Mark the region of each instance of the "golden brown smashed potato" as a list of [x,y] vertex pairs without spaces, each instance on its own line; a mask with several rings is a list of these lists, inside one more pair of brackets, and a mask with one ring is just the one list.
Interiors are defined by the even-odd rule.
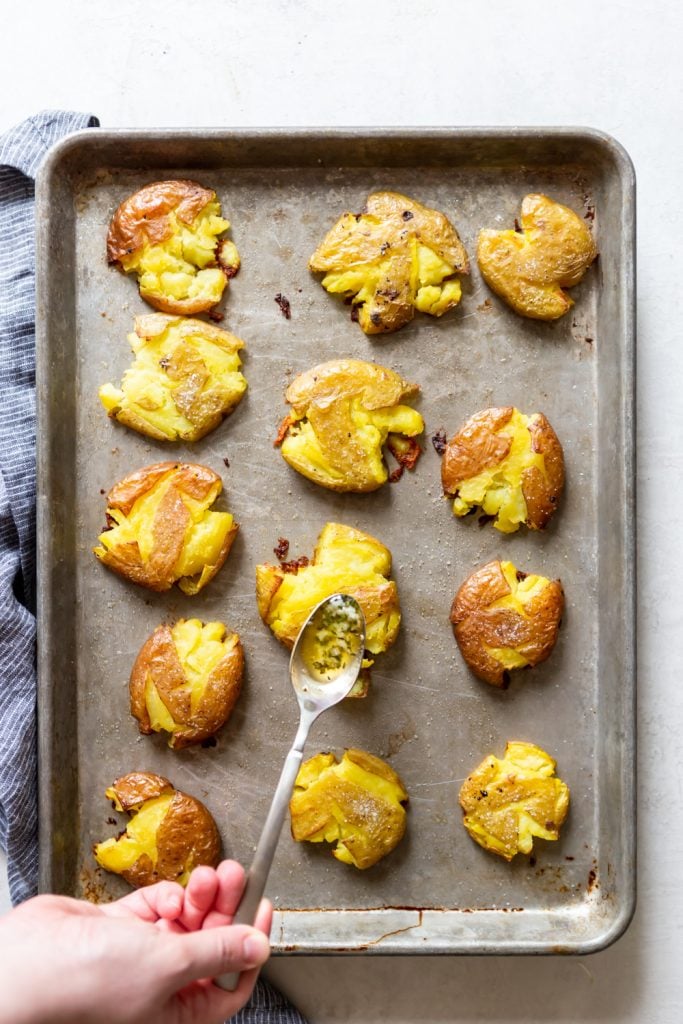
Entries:
[[555,320],[565,314],[574,303],[563,289],[577,285],[598,253],[588,226],[573,210],[541,194],[530,194],[523,199],[521,209],[521,230],[483,230],[479,236],[477,254],[478,263],[485,282],[521,316],[543,320]]
[[112,217],[107,240],[107,260],[124,271],[137,273],[140,295],[156,309],[172,314],[191,315],[209,310],[218,303],[229,280],[239,270],[240,260],[234,242],[218,239],[231,225],[221,215],[221,208],[215,192],[191,180],[169,180],[148,184],[122,202]]
[[130,677],[130,693],[131,713],[138,721],[142,734],[164,731],[170,734],[169,747],[179,749],[212,737],[228,719],[240,694],[244,663],[243,651],[238,634],[228,631],[222,622],[211,622],[204,624],[198,619],[180,620],[172,626],[160,625],[147,640],[139,652]]
[[209,582],[224,563],[239,528],[230,513],[211,511],[210,507],[221,493],[222,479],[207,467],[189,463],[161,462],[132,473],[114,486],[107,496],[107,529],[99,536],[100,546],[93,551],[103,563],[130,581],[155,591],[169,590],[175,582],[188,595],[196,594]]
[[199,320],[156,313],[135,317],[135,330],[127,337],[136,356],[134,364],[125,372],[120,389],[108,382],[98,389],[100,400],[110,416],[125,425],[157,440],[196,442],[214,429],[238,404],[247,388],[247,382],[240,370],[239,350],[243,348],[243,342],[229,332]]
[[392,851],[402,838],[406,829],[406,812],[403,805],[408,801],[408,795],[397,773],[380,758],[360,750],[348,749],[339,763],[332,753],[321,753],[307,760],[299,770],[290,804],[292,837],[297,841],[336,843],[332,853],[336,859],[360,869],[368,868]]
[[460,518],[479,507],[485,515],[493,518],[495,527],[506,534],[516,531],[522,523],[531,529],[541,530],[546,526],[557,506],[564,486],[564,461],[561,445],[553,429],[543,414],[537,413],[527,416],[514,407],[488,409],[473,415],[447,444],[441,466],[443,488],[446,495],[454,497],[453,513]]
[[517,571],[512,562],[495,560],[472,573],[459,588],[452,605],[450,619],[459,648],[467,664],[478,677],[494,686],[506,688],[509,683],[511,670],[534,666],[548,658],[556,642],[564,607],[564,596],[560,581]]
[[148,772],[134,772],[117,779],[104,795],[114,802],[116,810],[129,813],[131,817],[125,831],[118,839],[112,838],[95,845],[94,852],[97,863],[105,869],[120,875],[133,886],[142,887],[164,880],[176,881],[185,886],[193,869],[200,865],[217,866],[220,857],[221,843],[214,819],[204,805],[192,796],[176,790],[167,778]]
[[416,310],[439,317],[459,303],[461,296],[461,286],[457,275],[469,274],[469,265],[467,255],[454,227],[444,215],[398,193],[378,192],[369,196],[363,214],[343,214],[311,257],[309,267],[313,272],[325,274],[321,284],[328,292],[342,295],[352,301],[354,317],[367,335],[395,331],[413,319]]
[[460,790],[460,803],[464,813],[463,824],[470,835],[479,845],[509,861],[518,853],[531,853],[534,837],[557,841],[569,807],[569,790],[566,784],[554,775],[556,762],[541,748],[527,742],[508,742],[503,759],[490,755],[467,777]]
[[[397,452],[397,442],[413,438],[425,428],[421,415],[403,402],[411,399],[420,391],[418,386],[407,382],[393,371],[373,363],[352,359],[342,359],[323,363],[300,375],[289,385],[285,396],[293,411],[282,423],[276,443],[281,443],[282,456],[290,466],[312,481],[332,490],[342,492],[369,492],[381,486],[389,477],[383,457],[383,446],[388,443]],[[420,451],[417,441],[410,443],[416,451],[412,463],[413,467]]]
[[[375,655],[388,650],[397,637],[401,619],[398,591],[395,582],[388,578],[391,572],[391,552],[369,534],[342,524],[327,523],[321,532],[311,562],[305,557],[277,566],[262,564],[256,566],[256,590],[258,609],[264,623],[269,626],[276,637],[291,649],[306,619],[315,606],[327,597],[337,592],[349,594],[359,602],[365,618],[366,628],[366,651]],[[367,673],[363,672],[350,696],[366,696],[368,682]],[[372,665],[372,661],[365,658],[363,665],[366,670]]]

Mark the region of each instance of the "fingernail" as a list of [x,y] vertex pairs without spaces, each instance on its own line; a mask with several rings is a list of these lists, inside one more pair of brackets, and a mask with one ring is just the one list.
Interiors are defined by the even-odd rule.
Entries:
[[267,959],[269,951],[269,944],[264,934],[254,933],[246,937],[243,944],[243,955],[246,966],[255,966],[263,962]]

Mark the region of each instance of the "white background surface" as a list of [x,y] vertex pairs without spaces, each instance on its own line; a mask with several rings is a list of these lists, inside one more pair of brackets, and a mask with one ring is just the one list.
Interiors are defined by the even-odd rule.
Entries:
[[681,848],[683,844],[680,670],[675,645],[683,616],[680,539],[683,348],[680,325],[683,150],[682,8],[676,1],[576,0],[570,5],[534,0],[461,2],[457,0],[347,0],[343,3],[209,0],[138,0],[3,3],[0,75],[0,130],[43,107],[96,112],[105,127],[312,125],[590,125],[614,134],[630,153],[636,166],[639,196],[638,468],[640,905],[628,933],[612,949],[588,958],[277,959],[267,972],[315,1022],[486,1022],[544,1024],[581,1021],[677,1024],[683,1017]]

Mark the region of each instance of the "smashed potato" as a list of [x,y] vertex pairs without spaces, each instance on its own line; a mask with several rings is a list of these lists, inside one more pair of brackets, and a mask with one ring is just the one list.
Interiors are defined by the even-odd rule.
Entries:
[[482,567],[467,578],[458,591],[452,604],[450,619],[459,648],[467,664],[479,678],[495,686],[504,688],[509,685],[511,670],[534,666],[548,658],[556,642],[564,607],[564,596],[560,581],[518,571],[512,562],[495,560]]
[[485,282],[520,315],[530,318],[551,321],[563,316],[574,303],[564,290],[579,283],[598,253],[588,226],[573,210],[541,194],[530,194],[523,199],[521,209],[521,230],[483,230],[479,236],[477,254],[478,263]]
[[170,734],[169,746],[178,749],[210,738],[227,721],[240,694],[244,663],[243,651],[238,635],[228,631],[222,622],[204,623],[197,619],[180,620],[172,626],[160,625],[148,639],[139,652],[130,677],[131,713],[138,721],[142,734],[164,731]]
[[107,260],[124,271],[137,273],[140,295],[156,309],[166,313],[190,315],[209,310],[218,303],[229,280],[239,270],[240,258],[233,242],[218,238],[230,228],[229,221],[221,217],[221,208],[215,192],[191,180],[168,180],[147,185],[122,202],[112,217],[107,240]]
[[155,591],[169,590],[175,582],[188,595],[195,595],[211,580],[225,561],[239,528],[230,513],[211,511],[210,507],[221,493],[222,479],[208,467],[187,463],[162,462],[142,469],[126,477],[112,488],[107,497],[107,529],[99,536],[100,546],[93,551],[103,563],[130,581]]
[[[315,606],[327,597],[337,592],[348,594],[358,601],[365,617],[366,629],[365,649],[372,654],[378,654],[389,649],[397,637],[401,619],[398,591],[395,582],[388,578],[391,571],[391,552],[369,534],[342,524],[327,523],[321,532],[310,565],[306,558],[277,566],[262,564],[256,566],[256,592],[259,615],[281,642],[291,649],[306,619]],[[351,692],[351,696],[365,696],[368,684],[367,672],[363,672],[359,681]],[[366,670],[372,665],[371,659],[365,659],[363,665]]]
[[97,844],[94,849],[95,858],[102,868],[120,875],[133,886],[142,887],[164,880],[176,881],[185,886],[193,869],[200,865],[216,866],[219,862],[221,846],[218,831],[213,818],[205,806],[195,798],[175,789],[168,779],[149,772],[133,772],[116,780],[104,795],[115,803],[115,810],[130,813],[131,819],[122,835]]
[[461,297],[461,286],[457,275],[469,274],[468,257],[455,229],[444,215],[398,193],[379,192],[369,195],[363,214],[343,214],[311,257],[308,267],[314,272],[324,274],[322,285],[328,292],[342,295],[352,301],[354,317],[367,335],[395,331],[413,319],[416,310],[439,317],[457,305]]
[[453,513],[461,518],[479,506],[485,515],[493,518],[495,527],[503,533],[515,532],[523,522],[530,529],[540,530],[546,526],[557,506],[564,484],[564,462],[561,444],[544,414],[538,413],[527,416],[514,407],[488,409],[473,415],[447,444],[441,466],[443,488],[446,495],[454,497]]
[[[300,375],[289,385],[285,396],[293,411],[282,423],[278,436],[282,455],[289,465],[310,480],[334,491],[347,492],[367,492],[379,488],[389,477],[382,450],[386,442],[397,452],[399,443],[422,432],[425,426],[421,415],[402,401],[413,398],[420,388],[405,381],[391,369],[352,358],[323,363]],[[416,450],[413,466],[420,451],[417,442],[410,442]]]
[[196,442],[214,429],[238,404],[247,388],[247,383],[240,370],[241,362],[238,353],[244,343],[229,332],[202,321],[157,313],[135,317],[135,329],[127,338],[136,356],[135,363],[125,372],[120,389],[108,382],[99,389],[100,400],[110,416],[125,425],[157,440]]
[[465,781],[460,789],[460,803],[464,813],[463,824],[470,835],[479,845],[509,861],[518,853],[531,853],[534,837],[550,840],[557,840],[569,806],[569,787],[555,775],[556,763],[546,752],[533,744],[522,742],[508,742],[503,760],[490,754]]
[[406,812],[403,804],[408,801],[408,795],[397,773],[380,758],[360,750],[348,749],[339,763],[332,753],[321,753],[307,760],[299,770],[290,804],[292,837],[297,841],[336,843],[332,853],[336,859],[360,869],[369,868],[393,850],[406,831]]

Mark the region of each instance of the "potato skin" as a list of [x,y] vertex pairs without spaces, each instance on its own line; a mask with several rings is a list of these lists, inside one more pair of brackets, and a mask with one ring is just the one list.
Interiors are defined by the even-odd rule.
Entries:
[[[510,595],[512,591],[499,560],[493,560],[475,571],[464,581],[456,594],[451,607],[450,618],[456,640],[464,659],[471,670],[483,681],[500,688],[507,688],[510,680],[510,670],[492,656],[485,648],[509,648],[522,655],[530,666],[535,666],[548,658],[555,645],[564,609],[564,594],[560,580],[548,580],[544,589],[529,601],[523,614],[513,608],[491,608],[493,603]],[[517,573],[518,577],[525,578],[526,574]]]
[[174,793],[168,810],[156,834],[157,861],[155,867],[148,855],[143,853],[131,867],[121,873],[123,878],[135,887],[143,887],[164,880],[176,881],[185,871],[199,865],[217,866],[220,858],[221,842],[214,819],[205,806],[195,798],[175,789],[167,778],[149,772],[133,772],[116,780],[112,788],[123,811],[137,810],[147,801],[168,793]]
[[[307,760],[301,768],[290,803],[291,831],[295,841],[317,841],[322,831],[342,819],[341,828],[349,826],[349,834],[340,833],[338,846],[333,853],[337,858],[364,870],[372,866],[394,849],[404,836],[406,829],[406,814],[403,804],[408,801],[408,794],[398,774],[383,760],[362,750],[347,749],[340,763],[333,754],[319,754]],[[345,762],[356,766],[369,776],[366,783],[344,776]],[[381,792],[375,792],[372,787],[373,776],[392,786],[394,799],[390,800]]]
[[287,388],[285,398],[297,414],[304,413],[316,401],[327,403],[336,396],[357,395],[361,398],[363,407],[369,410],[375,410],[399,404],[403,400],[416,397],[420,390],[418,385],[407,382],[392,370],[378,364],[356,359],[337,359],[322,363],[298,375]]
[[[283,423],[278,439],[282,445],[282,455],[293,468],[318,484],[336,492],[368,493],[381,487],[389,476],[381,452],[382,442],[381,435],[375,450],[369,452],[361,442],[358,428],[353,418],[352,403],[357,402],[364,411],[388,410],[414,398],[419,392],[419,386],[406,381],[391,369],[372,363],[355,359],[339,359],[320,364],[297,376],[287,389],[285,399],[293,408],[293,416]],[[331,472],[324,477],[317,466],[309,469],[290,454],[288,436],[304,416],[310,425],[323,457]],[[417,423],[409,429],[414,433],[417,427],[423,429],[422,418],[415,414]]]
[[[144,250],[146,244],[155,245],[162,244],[171,238],[174,232],[174,226],[170,214],[174,214],[181,223],[190,227],[205,207],[217,197],[215,191],[186,178],[149,183],[127,198],[119,206],[111,219],[107,239],[107,260],[126,273],[125,258]],[[145,293],[144,298],[156,309],[164,313],[189,316],[209,310],[216,304],[216,299],[207,299],[201,295],[186,298],[174,297],[160,290]],[[233,244],[222,240],[216,240],[214,265],[222,270],[227,280],[235,275],[239,268],[239,257]]]
[[[510,453],[512,441],[509,436],[496,433],[507,425],[515,411],[513,406],[485,409],[471,416],[447,444],[441,463],[442,486],[446,495],[455,495],[465,481],[501,463]],[[544,456],[545,476],[533,465],[522,473],[521,487],[527,510],[525,525],[531,529],[540,530],[545,528],[558,505],[565,481],[564,460],[561,444],[548,420],[542,413],[534,414],[528,427],[531,451]]]
[[173,212],[182,223],[190,226],[204,207],[215,198],[216,193],[194,181],[186,179],[155,182],[144,186],[122,202],[113,215],[107,236],[107,258],[109,263],[120,265],[121,258],[143,248],[147,243],[157,244],[171,237],[174,228],[168,214]]
[[205,806],[195,798],[177,790],[168,813],[161,825],[157,834],[157,846],[159,854],[154,875],[163,878],[177,878],[186,868],[190,849],[192,866],[205,865],[216,867],[220,859],[221,844],[217,828],[212,816]]
[[565,478],[564,456],[561,445],[554,430],[544,415],[540,412],[529,426],[532,442],[532,450],[544,457],[546,478],[533,466],[524,475],[522,488],[527,507],[527,525],[533,529],[544,529],[555,511],[564,488]]
[[[176,408],[190,423],[190,428],[171,437],[128,403],[122,390],[123,407],[117,404],[112,408],[102,399],[110,417],[140,433],[161,441],[198,441],[217,427],[234,409],[244,394],[236,389],[231,398],[221,398],[216,390],[210,369],[192,342],[197,336],[231,355],[235,355],[245,346],[241,340],[229,332],[204,321],[158,313],[135,316],[133,340],[135,335],[144,342],[152,341],[167,332],[177,342],[170,355],[161,360],[158,373],[162,380],[168,379],[174,383],[173,402]],[[105,385],[100,390],[101,399],[103,392],[112,385]],[[240,374],[245,390],[247,383]]]
[[[329,579],[325,579],[325,586],[318,585],[306,602],[300,597],[306,590],[306,565],[296,572],[298,595],[291,609],[284,603],[275,609],[283,582],[293,574],[285,567],[265,563],[256,566],[256,595],[259,614],[266,625],[271,628],[278,640],[291,649],[308,614],[319,602],[339,589],[355,598],[361,606],[366,622],[366,649],[372,653],[380,653],[388,649],[396,640],[400,624],[400,605],[396,582],[387,578],[391,571],[391,553],[383,544],[368,534],[344,524],[327,523],[319,536],[310,565],[329,567]],[[359,554],[363,554],[363,563],[354,583],[339,577]],[[381,624],[377,637],[373,639],[373,630]]]
[[184,727],[171,735],[169,745],[174,749],[180,749],[213,736],[229,718],[241,692],[244,663],[243,649],[238,637],[233,633],[229,639],[236,638],[236,642],[210,674],[204,691],[197,705],[193,710],[190,692],[185,687],[187,680],[170,627],[162,624],[154,631],[141,648],[132,669],[129,685],[131,714],[137,719],[141,733],[149,736],[153,732],[145,697],[148,677],[155,687],[174,721]]
[[151,772],[135,771],[116,779],[112,787],[117,800],[123,811],[136,810],[140,805],[149,800],[174,791],[172,783],[166,778]]
[[510,861],[519,853],[531,853],[535,837],[556,841],[569,809],[570,795],[568,786],[555,775],[556,764],[553,758],[538,746],[524,741],[508,741],[502,761],[490,753],[467,778],[460,789],[459,800],[464,813],[463,824],[472,839],[486,850]]
[[455,494],[460,483],[501,462],[509,453],[511,446],[510,438],[500,436],[496,432],[506,425],[513,413],[513,407],[485,409],[471,416],[447,444],[441,463],[441,474],[443,489],[447,494]]
[[[349,265],[376,260],[386,253],[386,242],[399,243],[404,233],[408,232],[433,250],[446,262],[452,265],[458,273],[469,273],[469,263],[467,254],[453,226],[445,215],[402,194],[390,191],[371,193],[361,214],[347,214],[338,221],[309,260],[309,268],[315,272],[328,272],[334,270],[338,264]],[[349,235],[344,217],[354,217],[359,223],[365,214],[381,223],[376,230],[368,230]]]
[[[129,515],[137,501],[144,496],[169,473],[173,473],[173,480],[156,510],[153,529],[154,546],[148,561],[142,559],[137,541],[127,542],[113,549],[97,548],[95,552],[100,561],[128,580],[158,592],[168,590],[178,580],[174,570],[182,551],[186,530],[190,522],[190,512],[183,502],[181,493],[200,501],[204,500],[220,480],[219,476],[207,467],[189,463],[163,462],[139,469],[112,487],[107,497],[107,507]],[[201,586],[208,583],[225,561],[239,528],[234,521],[224,540],[213,570]]]
[[[309,260],[309,269],[315,273],[340,274],[366,265],[383,267],[382,275],[371,297],[359,307],[358,322],[364,332],[370,335],[395,331],[412,320],[415,314],[414,265],[412,246],[415,241],[429,248],[453,269],[449,275],[470,273],[468,257],[455,229],[445,215],[399,193],[385,191],[370,194],[362,214],[345,213],[341,216]],[[442,312],[459,301],[459,297],[444,308]]]
[[574,303],[563,289],[578,284],[597,255],[597,249],[588,226],[574,211],[542,194],[530,194],[523,199],[521,209],[521,232],[484,230],[478,235],[477,260],[485,281],[517,314],[530,318],[551,321],[563,316]]

